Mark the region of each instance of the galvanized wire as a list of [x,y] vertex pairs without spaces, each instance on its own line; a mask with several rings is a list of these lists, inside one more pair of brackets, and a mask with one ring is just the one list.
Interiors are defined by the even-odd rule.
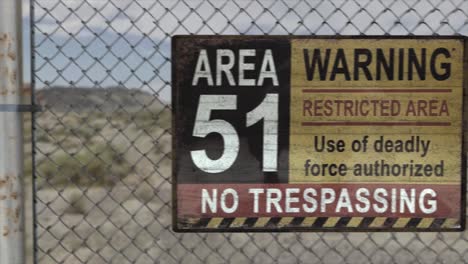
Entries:
[[468,1],[458,0],[440,1],[432,0],[362,0],[342,1],[268,0],[208,1],[179,0],[175,1],[133,0],[32,0],[35,101],[43,106],[43,112],[35,114],[35,148],[36,254],[38,263],[269,263],[342,263],[461,263],[468,259],[468,232],[454,233],[315,233],[175,234],[171,230],[170,66],[170,37],[177,34],[372,35],[468,35]]

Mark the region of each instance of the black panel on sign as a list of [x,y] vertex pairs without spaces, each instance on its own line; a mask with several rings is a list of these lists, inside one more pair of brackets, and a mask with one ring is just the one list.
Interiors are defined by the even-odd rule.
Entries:
[[[173,37],[173,53],[175,66],[173,70],[173,110],[176,117],[174,121],[174,150],[177,155],[174,160],[174,167],[178,183],[226,183],[230,182],[243,183],[288,183],[289,108],[290,100],[290,44],[288,38],[262,39],[212,38],[205,38]],[[208,173],[195,166],[191,156],[191,151],[198,150],[206,150],[207,155],[212,159],[217,159],[222,155],[224,147],[223,139],[219,133],[210,133],[204,138],[193,136],[194,127],[200,95],[237,95],[237,110],[211,110],[210,120],[217,119],[225,120],[234,127],[239,137],[239,151],[235,162],[225,171],[218,173]],[[277,157],[278,167],[276,172],[264,172],[262,167],[263,161],[263,122],[258,122],[251,126],[246,126],[246,114],[261,104],[267,93],[277,94],[279,99],[278,149]],[[272,78],[265,78],[261,86],[239,86],[239,50],[251,49],[255,50],[255,56],[245,56],[245,63],[254,63],[254,70],[245,71],[245,79],[258,79],[259,74],[266,50],[271,50],[273,56],[279,84],[274,86]],[[232,69],[235,85],[229,82],[225,74],[221,74],[222,79],[220,85],[216,85],[216,57],[219,49],[232,50],[235,55],[235,63]],[[200,78],[196,85],[192,84],[200,50],[206,50],[213,79],[213,85],[209,85],[206,78]]]

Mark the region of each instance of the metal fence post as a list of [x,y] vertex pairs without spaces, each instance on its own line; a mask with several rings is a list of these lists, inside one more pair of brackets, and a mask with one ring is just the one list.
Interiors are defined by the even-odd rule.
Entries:
[[21,1],[15,0],[0,0],[0,7],[0,120],[0,264],[15,264],[24,263],[23,214],[22,184],[23,168],[23,144],[22,115],[18,107],[21,103],[21,58],[20,53],[21,33]]

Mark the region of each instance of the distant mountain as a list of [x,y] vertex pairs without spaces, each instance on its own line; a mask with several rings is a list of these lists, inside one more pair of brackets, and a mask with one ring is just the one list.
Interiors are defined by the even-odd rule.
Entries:
[[124,108],[127,112],[139,111],[143,108],[153,111],[160,111],[165,107],[165,103],[160,102],[157,96],[144,91],[119,87],[99,88],[82,88],[60,87],[54,87],[50,88],[36,90],[36,102],[46,108],[61,112],[72,110],[76,112],[86,112],[90,111],[109,112],[114,112]]

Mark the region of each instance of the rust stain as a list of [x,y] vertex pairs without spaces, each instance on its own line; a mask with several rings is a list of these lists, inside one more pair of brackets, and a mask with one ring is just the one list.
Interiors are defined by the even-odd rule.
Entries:
[[0,91],[0,95],[4,96],[8,94],[8,90],[7,89],[3,89],[1,90]]
[[31,88],[29,84],[24,85],[20,90],[20,93],[23,95],[30,95],[31,93]]
[[16,53],[10,50],[8,53],[8,57],[12,60],[15,61],[17,57],[17,55],[15,54]]
[[[14,42],[14,36],[8,33],[0,34],[0,48],[2,52],[0,54],[0,58],[9,60],[14,61],[18,59],[16,51],[14,47],[15,43]],[[0,66],[0,75],[7,80],[8,80],[10,85],[15,86],[18,79],[18,75],[17,71],[13,66],[13,68],[8,64]],[[5,96],[11,93],[13,95],[17,93],[17,91],[10,91],[9,86],[0,88],[0,96]]]
[[[16,83],[17,78],[17,74],[16,70],[13,70],[10,75],[10,76],[12,83]],[[13,90],[12,93],[13,94],[17,93]]]
[[9,51],[13,50],[12,45],[13,44],[12,41],[8,41],[7,43],[8,47],[7,50]]
[[20,214],[21,210],[19,206],[14,209],[12,208],[7,208],[5,209],[6,213],[6,216],[9,220],[14,222],[15,223],[19,223],[20,218]]
[[0,180],[0,188],[4,187],[7,183],[7,180]]
[[0,34],[0,41],[5,42],[3,41],[8,41],[9,39],[9,34],[5,33],[4,32],[1,36]]
[[[14,223],[14,226],[3,226],[0,232],[5,238],[13,233],[17,233],[19,223],[20,223],[22,210],[21,205],[17,202],[13,202],[16,206],[9,207],[8,205],[1,210],[0,214],[7,219],[7,222]],[[8,173],[1,176],[0,183],[0,190],[4,189],[3,190],[0,196],[0,200],[7,200],[9,199],[18,201],[19,193],[14,189],[17,176]]]
[[0,188],[6,187],[6,185],[10,183],[10,179],[11,179],[9,175],[6,175],[5,179],[0,179]]
[[18,206],[15,211],[14,220],[15,223],[19,223],[20,217],[20,209]]

